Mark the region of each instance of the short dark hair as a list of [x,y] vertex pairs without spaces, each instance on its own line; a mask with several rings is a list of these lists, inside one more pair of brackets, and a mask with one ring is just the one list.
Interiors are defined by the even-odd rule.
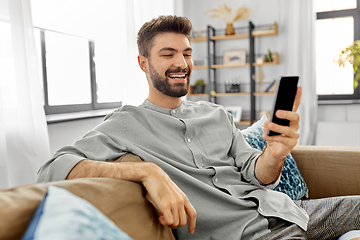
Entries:
[[145,23],[141,28],[138,33],[137,38],[137,42],[139,54],[147,58],[150,56],[150,50],[153,44],[154,37],[158,35],[158,34],[170,32],[184,34],[189,40],[192,27],[192,25],[189,19],[185,17],[183,17],[168,15],[170,16],[160,16],[151,20],[151,21]]

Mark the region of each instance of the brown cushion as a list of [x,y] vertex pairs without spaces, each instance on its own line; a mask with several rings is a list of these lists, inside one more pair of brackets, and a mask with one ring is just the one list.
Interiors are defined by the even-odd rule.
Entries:
[[174,239],[170,228],[162,226],[158,220],[157,214],[155,208],[149,203],[145,197],[146,192],[141,184],[133,182],[107,178],[84,178],[80,179],[68,180],[43,184],[31,184],[23,185],[8,189],[0,190],[0,239],[4,240],[9,239],[20,239],[24,233],[35,211],[37,206],[44,197],[48,186],[51,185],[62,187],[90,202],[94,206],[110,219],[122,230],[135,240],[140,239],[162,239]]

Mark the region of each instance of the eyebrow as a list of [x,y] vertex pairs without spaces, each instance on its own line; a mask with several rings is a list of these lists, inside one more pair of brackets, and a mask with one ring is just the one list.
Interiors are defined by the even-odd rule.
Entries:
[[[169,47],[166,47],[161,49],[157,52],[159,53],[163,51],[170,51],[177,52],[177,50],[173,48]],[[188,51],[192,51],[192,49],[193,48],[189,47],[185,49],[184,52]]]

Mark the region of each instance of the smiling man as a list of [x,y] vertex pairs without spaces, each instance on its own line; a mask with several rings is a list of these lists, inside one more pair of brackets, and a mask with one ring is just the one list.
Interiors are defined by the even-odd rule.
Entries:
[[139,52],[138,61],[141,68],[146,74],[149,85],[149,93],[148,100],[153,103],[159,106],[172,109],[181,106],[181,97],[187,95],[190,82],[190,77],[193,66],[192,57],[192,50],[188,36],[182,33],[169,32],[165,33],[161,33],[156,36],[149,36],[152,48],[147,50],[148,44],[141,44],[147,40],[140,40],[141,35],[138,40]]
[[[181,97],[187,94],[193,65],[190,41],[191,23],[187,18],[172,16],[161,16],[144,24],[138,34],[139,66],[146,75],[149,87],[149,95],[141,106],[124,106],[108,115],[102,123],[73,145],[63,147],[39,170],[38,182],[44,182],[87,177],[101,177],[114,178],[139,182],[146,188],[151,202],[158,211],[160,223],[172,228],[177,239],[257,239],[332,239],[350,230],[359,228],[359,198],[341,198],[301,202],[294,202],[285,194],[270,190],[278,183],[285,158],[297,143],[299,123],[299,116],[296,111],[300,103],[301,88],[299,88],[292,111],[277,111],[277,117],[291,121],[289,126],[281,126],[266,122],[264,126],[264,133],[269,129],[282,134],[270,137],[264,134],[263,138],[267,141],[267,147],[261,152],[250,147],[234,124],[232,116],[222,106],[207,102],[183,101]],[[116,159],[129,153],[139,156],[144,162],[112,162]],[[335,220],[329,222],[323,219]]]

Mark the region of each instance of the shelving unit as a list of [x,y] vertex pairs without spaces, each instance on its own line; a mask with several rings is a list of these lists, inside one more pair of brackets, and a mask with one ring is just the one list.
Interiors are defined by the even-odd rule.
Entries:
[[[212,68],[232,68],[245,67],[249,67],[250,65],[250,63],[245,63],[247,64],[241,64],[225,65],[221,64],[215,65],[211,65]],[[254,66],[265,66],[274,65],[278,65],[280,61],[279,60],[279,54],[275,52],[274,55],[274,60],[271,62],[264,62],[260,64],[256,63],[253,63]],[[206,65],[197,65],[199,66],[194,66],[194,69],[206,69],[209,67]]]
[[[273,26],[267,30],[255,30],[252,32],[252,36],[255,37],[273,36],[278,35],[278,26],[276,22],[275,22]],[[212,36],[211,39],[212,40],[223,40],[238,39],[242,39],[250,37],[248,33],[244,33],[246,34],[241,34],[216,36]],[[201,37],[193,38],[192,37],[191,42],[203,42],[207,41],[207,37],[203,37],[204,36]]]
[[[262,66],[270,66],[280,64],[279,54],[274,52],[274,58],[272,62],[264,62],[260,64],[255,62],[255,53],[254,38],[259,37],[274,36],[278,34],[278,26],[276,22],[272,25],[267,25],[269,29],[261,30],[254,30],[255,28],[252,22],[249,22],[248,33],[230,35],[216,35],[217,30],[209,25],[207,29],[207,37],[201,37],[190,40],[193,42],[207,41],[207,65],[199,66],[195,66],[194,69],[207,69],[208,75],[208,83],[210,86],[208,89],[208,93],[204,94],[192,94],[191,90],[189,96],[209,96],[209,101],[216,103],[218,97],[250,96],[250,121],[242,121],[237,124],[248,125],[256,121],[255,111],[256,112],[255,102],[256,100],[255,96],[270,95],[275,93],[273,92],[255,92],[255,87],[256,83],[255,78],[255,67]],[[217,86],[216,73],[217,69],[228,68],[242,68],[245,67],[249,67],[250,81],[250,92],[230,93],[217,93]],[[249,49],[248,62],[244,64],[239,64],[233,65],[215,64],[216,42],[219,41],[233,40],[234,39],[249,39]],[[210,94],[213,90],[216,93]]]

